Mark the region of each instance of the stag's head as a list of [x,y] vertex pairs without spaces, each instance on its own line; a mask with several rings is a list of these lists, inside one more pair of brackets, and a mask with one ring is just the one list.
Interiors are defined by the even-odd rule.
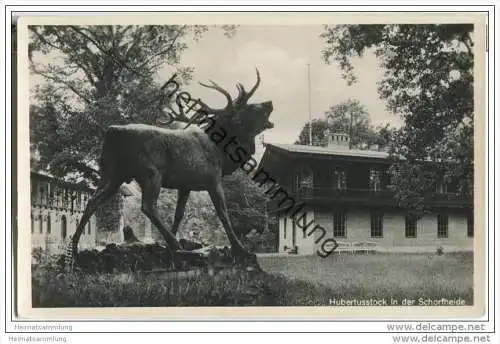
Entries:
[[215,109],[210,107],[201,101],[202,110],[209,114],[213,114],[217,122],[222,123],[229,123],[232,128],[236,128],[244,130],[246,134],[254,137],[265,130],[273,128],[274,124],[268,120],[273,110],[273,105],[271,101],[249,104],[248,102],[259,86],[261,81],[259,72],[256,68],[257,80],[254,86],[247,92],[241,83],[236,84],[238,94],[236,98],[232,100],[231,94],[214,82],[210,80],[210,84],[199,83],[202,86],[216,90],[225,96],[227,100],[227,104],[225,108],[219,109]]

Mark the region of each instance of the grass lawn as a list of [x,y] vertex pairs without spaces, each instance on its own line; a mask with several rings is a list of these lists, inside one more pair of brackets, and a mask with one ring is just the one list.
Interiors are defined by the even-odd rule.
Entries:
[[285,277],[296,280],[307,280],[315,283],[319,283],[334,291],[330,298],[393,298],[397,299],[410,298],[414,299],[423,298],[439,299],[443,297],[451,299],[460,297],[465,300],[468,304],[472,304],[473,292],[473,253],[449,253],[444,255],[428,254],[402,254],[332,255],[326,258],[315,256],[291,256],[267,257],[261,260],[261,265],[264,270],[272,274],[280,274]]
[[417,298],[461,298],[472,304],[472,286],[473,254],[423,255],[393,254],[355,255],[335,255],[325,259],[315,256],[304,257],[296,256],[258,258],[265,272],[254,273],[242,272],[227,276],[211,276],[204,274],[199,276],[175,280],[160,279],[156,276],[138,273],[127,275],[125,279],[121,274],[60,274],[49,264],[34,267],[32,275],[33,297],[33,307],[108,307],[223,306],[327,306],[332,298]]

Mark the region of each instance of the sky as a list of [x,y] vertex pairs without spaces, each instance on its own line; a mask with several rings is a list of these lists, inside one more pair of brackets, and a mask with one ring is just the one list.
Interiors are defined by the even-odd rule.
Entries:
[[[253,86],[256,80],[255,66],[260,70],[261,84],[249,102],[273,101],[274,110],[269,119],[275,124],[274,128],[264,133],[264,142],[275,143],[293,143],[298,137],[300,131],[309,118],[308,97],[307,64],[310,64],[311,92],[311,110],[312,118],[322,118],[329,107],[351,98],[357,99],[365,106],[374,125],[390,123],[394,126],[399,126],[402,122],[398,116],[388,112],[385,107],[385,102],[379,98],[377,91],[377,83],[384,75],[372,53],[353,61],[358,82],[352,86],[348,86],[336,64],[327,65],[320,56],[325,42],[319,37],[324,27],[319,26],[240,26],[233,38],[227,38],[220,29],[211,29],[197,42],[192,42],[182,56],[181,66],[194,66],[195,70],[193,82],[181,87],[195,98],[200,98],[213,107],[223,107],[226,101],[223,95],[215,91],[199,86],[198,81],[205,82],[211,79],[227,90],[235,97],[237,93],[235,83],[242,82],[247,90]],[[159,79],[167,81],[172,75],[172,68],[160,71]],[[257,155],[262,154],[262,147],[258,147]]]
[[[303,126],[309,119],[307,65],[310,65],[311,93],[311,118],[323,118],[328,108],[351,98],[359,100],[365,107],[374,125],[384,125],[388,123],[397,127],[403,123],[398,116],[390,113],[386,110],[384,101],[380,99],[377,90],[377,82],[383,78],[383,72],[373,54],[369,53],[352,61],[358,82],[349,87],[343,78],[340,70],[336,63],[328,65],[322,60],[322,50],[325,46],[324,40],[319,37],[323,30],[321,25],[310,26],[306,25],[273,26],[245,25],[238,27],[235,35],[231,38],[226,37],[220,28],[210,28],[198,42],[188,41],[188,47],[182,54],[180,65],[194,67],[193,81],[188,85],[183,85],[182,90],[190,93],[193,98],[200,98],[214,108],[225,106],[226,101],[223,95],[213,90],[200,86],[198,82],[207,82],[210,78],[226,89],[235,97],[237,93],[236,83],[241,82],[248,91],[256,81],[255,67],[259,69],[261,77],[261,84],[249,102],[272,101],[274,110],[269,119],[275,124],[273,129],[265,131],[262,139],[267,143],[293,143],[297,138]],[[170,65],[159,71],[158,80],[163,83],[172,76],[173,70]],[[41,76],[31,75],[31,85],[44,81]],[[255,157],[258,161],[264,150],[263,145],[258,145]]]

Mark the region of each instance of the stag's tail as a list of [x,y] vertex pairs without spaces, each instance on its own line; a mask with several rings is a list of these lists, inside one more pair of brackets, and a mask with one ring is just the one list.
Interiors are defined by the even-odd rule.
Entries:
[[116,178],[116,171],[117,165],[120,161],[117,161],[118,156],[118,152],[120,152],[120,148],[117,144],[117,130],[113,126],[109,126],[104,135],[104,139],[102,147],[102,152],[98,163],[101,173],[101,178]]
[[125,170],[119,165],[123,165],[123,154],[126,154],[127,146],[126,148],[127,138],[123,136],[123,130],[118,126],[111,126],[106,129],[100,158],[98,162],[101,173],[101,177],[104,179],[118,179],[127,183],[131,181],[131,178],[127,175]]
[[112,128],[109,128],[105,131],[104,136],[104,140],[102,146],[102,152],[98,162],[99,168],[101,175],[101,177],[104,177],[109,174],[111,161],[112,157],[110,146],[111,144],[111,140],[109,139],[110,131],[112,132]]

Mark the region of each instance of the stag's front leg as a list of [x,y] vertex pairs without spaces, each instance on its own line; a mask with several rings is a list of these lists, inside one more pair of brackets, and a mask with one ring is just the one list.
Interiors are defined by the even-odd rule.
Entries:
[[257,259],[255,254],[248,251],[244,248],[242,244],[237,237],[232,227],[228,214],[224,193],[221,183],[219,182],[213,189],[209,191],[210,196],[213,203],[217,212],[217,214],[221,221],[231,244],[231,249],[235,258],[241,263],[253,265],[258,267]]
[[165,228],[163,224],[161,223],[157,207],[157,202],[161,188],[161,175],[155,171],[151,171],[150,177],[140,182],[142,193],[142,206],[141,208],[144,213],[157,228],[166,240],[173,263],[174,259],[174,252],[181,249],[180,245],[173,234]]

